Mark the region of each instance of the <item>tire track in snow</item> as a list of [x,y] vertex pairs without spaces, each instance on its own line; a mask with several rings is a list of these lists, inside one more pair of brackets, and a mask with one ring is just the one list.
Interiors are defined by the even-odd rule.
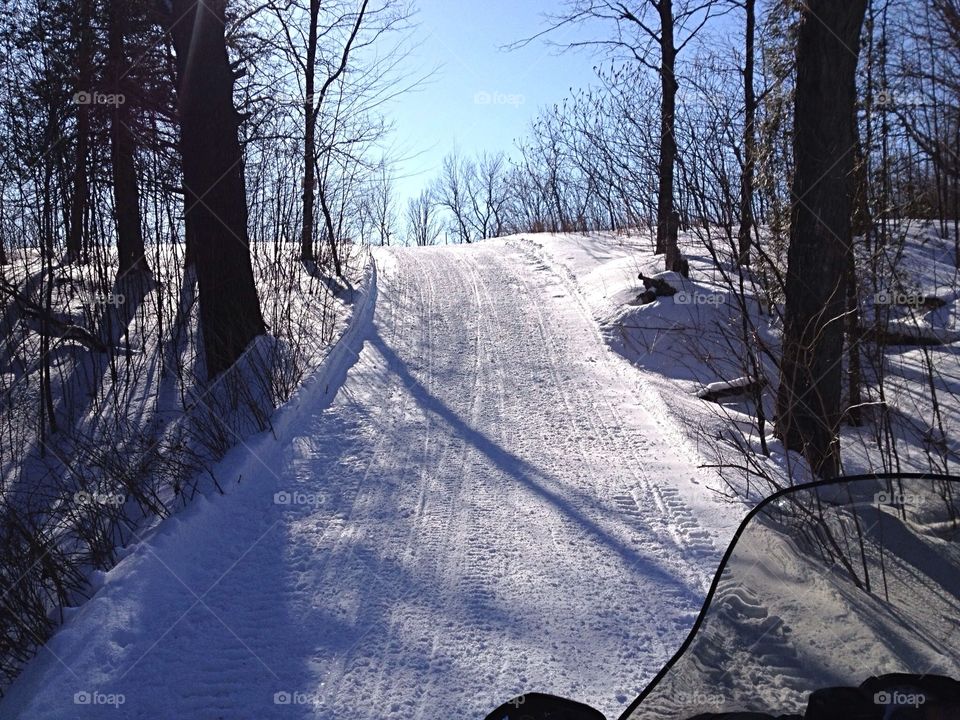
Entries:
[[[371,696],[371,684],[378,689],[384,688],[385,682],[370,683],[368,657],[381,657],[383,674],[403,664],[397,661],[401,651],[395,648],[396,622],[394,606],[413,592],[395,575],[402,567],[403,554],[391,553],[379,558],[374,553],[355,549],[359,542],[375,537],[377,528],[390,525],[377,515],[382,508],[397,507],[396,490],[404,486],[409,473],[416,465],[409,462],[417,445],[411,443],[404,446],[399,457],[391,455],[398,449],[391,441],[408,431],[411,410],[415,410],[409,382],[398,382],[401,357],[384,358],[390,375],[384,379],[391,391],[395,409],[389,429],[383,429],[378,440],[378,449],[361,481],[358,495],[368,499],[358,507],[357,501],[352,506],[348,525],[365,527],[367,534],[347,533],[343,536],[347,553],[361,562],[352,578],[341,578],[342,565],[331,563],[330,575],[324,584],[337,592],[341,587],[361,588],[366,599],[360,600],[365,614],[356,622],[356,636],[337,659],[337,666],[327,674],[325,701],[331,720],[354,711],[356,693]],[[382,326],[392,328],[390,341],[382,347],[396,347],[411,333],[410,326],[421,327],[409,284],[401,279],[401,273],[396,271],[393,289],[387,291],[384,303],[392,309],[391,319],[376,323],[375,332],[379,333]],[[409,541],[394,535],[387,547],[392,550],[409,547]],[[422,336],[419,345],[421,349],[430,347],[430,338]],[[425,443],[429,444],[429,418],[426,419]],[[396,564],[395,569],[383,567],[386,561]]]
[[[564,441],[555,444],[576,448],[581,461],[581,476],[597,471],[598,477],[609,474],[609,462],[605,467],[593,449],[599,447],[609,453],[609,433],[597,432],[603,421],[596,412],[582,412],[593,406],[571,392],[571,386],[579,381],[563,374],[555,359],[562,356],[553,340],[544,313],[540,308],[541,298],[532,291],[528,283],[510,266],[488,249],[482,255],[478,248],[470,257],[485,259],[482,277],[490,277],[502,292],[509,284],[507,280],[517,277],[526,288],[528,300],[520,306],[537,308],[532,313],[533,328],[523,330],[523,335],[528,339],[538,333],[542,342],[528,342],[528,353],[537,367],[546,369],[551,380],[550,391],[558,402],[542,397],[544,407],[555,406],[562,409],[561,424],[567,427]],[[591,537],[569,520],[560,516],[559,525],[564,528],[561,541],[557,538],[557,525],[549,526],[551,540],[558,556],[571,555],[570,537],[579,537],[578,544],[592,542]],[[653,657],[665,657],[673,650],[673,646],[660,643],[654,638],[645,648],[646,661]],[[618,649],[629,662],[620,666],[625,668],[638,663],[635,638],[619,644]],[[636,543],[642,556],[655,557],[664,553],[661,543],[647,539],[646,543]],[[689,598],[676,597],[677,614],[684,618],[679,630],[686,628],[689,611]],[[567,560],[573,568],[588,562],[582,557],[572,557]],[[614,563],[609,571],[615,575],[624,569]],[[527,447],[527,454],[536,457],[538,450]],[[515,324],[526,320],[515,316],[510,321]],[[608,626],[601,631],[609,633],[612,627]],[[564,488],[576,491],[580,488]],[[567,650],[575,652],[575,647]]]
[[[408,446],[398,459],[390,440],[399,430],[408,410],[409,396],[402,386],[386,384],[378,371],[373,376],[380,384],[380,391],[390,393],[380,406],[377,436],[362,472],[345,472],[337,478],[351,481],[336,507],[322,512],[334,514],[327,523],[323,534],[332,538],[318,547],[293,546],[292,551],[298,565],[309,568],[313,557],[319,553],[325,555],[317,580],[307,580],[308,586],[319,586],[320,592],[311,602],[348,618],[351,611],[362,613],[353,618],[354,634],[345,631],[343,641],[347,643],[322,661],[316,662],[314,672],[319,679],[320,717],[338,717],[338,699],[358,654],[362,652],[365,642],[373,644],[382,626],[383,615],[392,591],[381,591],[390,581],[382,572],[375,555],[362,546],[371,536],[376,523],[377,505],[375,499],[382,477],[388,477],[406,464],[414,447]],[[394,290],[388,281],[381,292],[374,331],[387,326],[391,331],[390,343],[396,343],[409,332],[412,316],[403,312],[404,302],[392,297]],[[365,345],[366,361],[375,367],[378,361],[368,339]],[[338,597],[343,587],[363,592],[346,599]],[[344,569],[352,569],[351,577],[343,578]],[[391,311],[389,317],[382,317],[385,310]],[[382,272],[387,279],[392,273]]]
[[[636,450],[637,442],[626,442],[622,428],[622,419],[616,424],[607,423],[596,409],[595,399],[602,394],[602,388],[595,384],[593,393],[586,395],[582,375],[575,381],[562,382],[553,358],[559,356],[558,346],[547,327],[541,307],[536,301],[528,283],[523,283],[531,300],[529,304],[536,307],[541,338],[550,351],[548,355],[557,389],[564,397],[564,403],[581,449],[581,457],[586,458],[581,438],[586,437],[617,448],[623,457],[623,465],[633,479],[633,483],[623,483],[612,499],[617,507],[642,521],[639,534],[651,527],[657,528],[661,541],[671,543],[678,554],[687,552],[690,545],[689,528],[696,524],[692,514],[681,501],[671,498],[673,502],[667,500],[658,486],[651,481],[643,459]],[[701,584],[709,585],[709,580],[702,573],[699,563],[688,562],[683,569],[689,574],[696,576]],[[586,413],[575,414],[570,410],[571,401],[567,396],[576,396],[578,407],[591,409]],[[533,266],[541,272],[552,272],[542,261]],[[647,497],[642,500],[636,496],[639,488]],[[656,512],[642,511],[644,506],[648,507],[652,504]],[[600,487],[600,492],[609,491],[609,487]],[[607,411],[613,411],[607,402]]]
[[[632,516],[651,518],[641,508],[653,505],[661,516],[652,520],[660,531],[669,534],[678,553],[691,573],[697,578],[700,588],[706,591],[712,580],[712,573],[703,571],[704,564],[711,569],[719,559],[720,552],[715,545],[709,532],[701,527],[694,513],[682,498],[676,487],[662,485],[652,481],[644,458],[639,454],[636,440],[631,441],[624,437],[626,424],[622,415],[610,401],[603,387],[596,382],[589,394],[581,384],[580,393],[586,395],[588,405],[591,398],[602,403],[606,411],[617,422],[604,424],[604,430],[615,445],[624,449],[631,459],[626,465],[634,476],[635,483],[613,497],[615,505]],[[599,345],[606,350],[607,346],[572,276],[566,276],[554,269],[542,254],[532,249],[530,241],[508,242],[508,247],[516,249],[528,258],[538,270],[552,274],[566,291],[582,317],[587,321]],[[651,449],[643,437],[638,441],[646,451]],[[675,453],[677,447],[686,447],[685,443],[672,446]],[[672,433],[676,442],[681,440],[676,433]]]
[[[654,524],[656,509],[648,502],[631,517],[613,498],[640,485],[624,466],[634,462],[634,440],[592,391],[616,373],[583,360],[603,347],[581,315],[569,313],[569,301],[516,254],[486,243],[475,247],[377,252],[380,285],[375,313],[360,355],[330,406],[300,405],[287,426],[295,435],[265,449],[277,489],[315,494],[317,503],[279,508],[269,501],[274,489],[262,466],[248,490],[194,509],[182,532],[170,530],[159,549],[192,572],[184,577],[206,588],[259,533],[274,528],[210,594],[208,601],[240,638],[234,637],[213,618],[193,615],[115,689],[131,693],[127,717],[244,718],[395,720],[480,717],[507,697],[534,689],[576,697],[613,716],[679,642],[691,613],[674,547]],[[114,640],[137,644],[114,634],[104,641],[90,630],[87,670],[96,678],[111,677],[98,658]],[[127,592],[142,609],[171,599],[152,584],[138,596],[134,577],[125,590],[107,582],[105,595]],[[310,693],[310,704],[275,706],[274,691]],[[189,687],[180,697],[163,698],[163,682]],[[249,478],[252,463],[231,465]],[[56,719],[64,714],[34,713],[30,718]]]
[[[406,717],[414,717],[431,693],[430,680],[445,669],[442,657],[437,658],[435,639],[424,631],[418,620],[436,604],[436,599],[414,591],[400,583],[393,596],[398,605],[391,614],[392,623],[382,645],[383,660],[373,684],[377,689],[373,694],[383,698],[381,704],[391,712]],[[398,534],[394,542],[404,547],[403,556],[408,567],[416,567],[423,574],[437,574],[438,558],[443,556],[443,546],[449,526],[449,520],[459,487],[443,487],[438,485],[436,468],[443,466],[452,448],[441,437],[431,442],[438,421],[429,411],[425,411],[423,443],[418,462],[410,467],[417,470],[418,482],[411,485],[418,493],[403,505],[413,521],[407,532]],[[417,301],[408,314],[417,319],[417,325],[422,328],[420,347],[424,375],[416,380],[431,397],[435,389],[434,351],[437,319],[435,269],[428,270],[418,256],[414,255],[403,259],[417,267],[415,271],[406,270],[407,285],[413,284],[410,279],[426,280],[428,287],[417,284]],[[416,690],[411,698],[397,702],[388,701],[391,689],[405,677]],[[413,642],[414,652],[410,653],[405,643]],[[409,662],[408,656],[417,658],[416,662]],[[367,653],[373,648],[365,647]],[[418,677],[412,677],[413,670]]]

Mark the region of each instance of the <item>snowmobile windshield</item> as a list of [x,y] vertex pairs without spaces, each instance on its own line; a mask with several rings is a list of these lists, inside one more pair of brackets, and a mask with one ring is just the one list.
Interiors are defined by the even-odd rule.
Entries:
[[[762,503],[741,527],[715,579],[706,606],[682,649],[622,717],[638,720],[684,720],[700,715],[745,712],[800,716],[807,712],[811,692],[844,685],[863,695],[869,677],[897,674],[960,677],[960,478],[901,476],[816,483],[781,492]],[[921,706],[926,700],[915,688],[888,683],[868,694],[868,701],[880,706]],[[877,717],[896,717],[893,707],[878,707]]]

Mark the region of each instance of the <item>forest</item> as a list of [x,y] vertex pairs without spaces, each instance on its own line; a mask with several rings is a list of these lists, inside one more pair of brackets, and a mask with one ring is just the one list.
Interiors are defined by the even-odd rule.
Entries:
[[[592,64],[595,81],[538,110],[514,151],[450,152],[414,198],[399,195],[390,101],[430,80],[403,64],[417,31],[417,5],[401,0],[4,0],[0,4],[0,491],[0,691],[63,621],[63,609],[87,591],[89,571],[110,569],[145,518],[168,517],[222,482],[210,469],[245,438],[272,429],[272,414],[306,383],[342,329],[374,247],[476,244],[485,239],[549,233],[639,238],[654,250],[666,285],[691,276],[691,260],[705,257],[735,302],[718,340],[736,359],[717,371],[720,381],[740,377],[751,410],[735,419],[721,466],[778,485],[764,468],[769,428],[812,477],[842,474],[841,430],[854,427],[884,470],[899,470],[905,436],[916,439],[926,469],[945,473],[956,466],[956,321],[918,322],[956,309],[960,249],[960,0],[569,0],[546,11],[540,27],[516,29],[516,47],[550,42]],[[902,261],[919,231],[945,250],[949,293],[931,292],[913,282]],[[905,347],[917,350],[912,389],[923,420],[909,423],[887,397],[900,380],[889,351]],[[588,40],[560,41],[559,30],[576,25]]]

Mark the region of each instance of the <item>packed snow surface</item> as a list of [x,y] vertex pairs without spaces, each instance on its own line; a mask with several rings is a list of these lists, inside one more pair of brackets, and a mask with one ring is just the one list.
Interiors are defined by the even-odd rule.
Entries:
[[692,624],[729,531],[706,489],[710,480],[635,369],[608,349],[577,286],[523,242],[497,241],[455,248],[381,250],[346,335],[323,368],[275,418],[274,430],[240,443],[214,471],[226,493],[199,499],[179,514],[156,525],[105,577],[93,598],[74,612],[0,702],[2,718],[206,718],[478,718],[511,696],[533,690],[569,696],[616,717],[677,648]]

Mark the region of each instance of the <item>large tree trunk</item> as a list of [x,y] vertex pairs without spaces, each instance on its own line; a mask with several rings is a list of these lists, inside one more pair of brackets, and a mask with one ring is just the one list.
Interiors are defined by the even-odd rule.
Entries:
[[[673,192],[674,170],[676,153],[675,124],[677,83],[675,75],[676,54],[673,33],[672,0],[659,0],[658,8],[661,30],[660,46],[661,54],[661,118],[658,173],[658,197],[656,254],[668,253],[671,232],[670,228],[674,207]],[[668,270],[671,259],[667,258]]]
[[851,120],[856,101],[855,75],[859,51],[859,38],[868,0],[807,0],[798,36],[794,142],[795,167],[786,293],[786,309],[776,431],[788,449],[803,452],[815,473],[828,478],[840,472],[838,430],[842,413],[841,383],[847,265],[850,251],[855,137]]
[[756,100],[754,88],[755,40],[755,0],[745,0],[746,19],[745,60],[743,76],[744,80],[744,164],[741,178],[740,197],[740,224],[738,234],[738,260],[740,265],[750,265],[751,234],[754,226],[753,205],[756,147],[755,132]]
[[113,189],[116,218],[119,278],[138,271],[149,271],[145,253],[141,221],[139,189],[134,157],[135,143],[131,126],[130,97],[126,90],[129,85],[124,79],[130,68],[125,49],[128,9],[121,6],[121,0],[110,0],[108,11],[108,68],[111,92],[118,100],[112,110],[110,120],[111,160],[113,175]]
[[68,263],[80,260],[84,254],[84,227],[89,196],[88,171],[90,128],[90,114],[94,96],[92,64],[92,17],[91,0],[80,0],[76,26],[78,35],[77,80],[74,98],[78,104],[73,174],[73,182],[66,252]]
[[[7,265],[8,263],[8,259],[4,242],[4,238],[2,233],[0,233],[0,266]],[[5,207],[4,203],[0,203],[0,229],[6,226],[4,214]]]
[[674,24],[672,0],[660,0],[658,7],[661,29],[661,87],[662,91],[658,202],[657,252],[665,252],[665,266],[667,270],[686,273],[678,245],[679,218],[674,207],[674,179],[677,148],[675,131],[676,121],[676,98],[678,87],[675,71],[677,53],[674,42]]
[[236,79],[228,59],[224,34],[224,15],[226,0],[172,0],[171,34],[177,57],[179,80],[178,94],[181,150],[185,191],[187,236],[193,243],[192,252],[197,271],[200,313],[208,378],[212,378],[230,367],[253,339],[265,330],[253,276],[249,248],[246,199],[241,150],[238,137],[241,118],[233,104],[233,84]]
[[320,0],[310,0],[310,13],[305,74],[305,93],[304,114],[305,118],[303,155],[304,169],[302,200],[301,259],[306,260],[315,260],[314,240],[314,220],[316,177],[315,168],[315,138],[318,107],[315,103],[315,69],[318,38],[318,19],[320,7]]

